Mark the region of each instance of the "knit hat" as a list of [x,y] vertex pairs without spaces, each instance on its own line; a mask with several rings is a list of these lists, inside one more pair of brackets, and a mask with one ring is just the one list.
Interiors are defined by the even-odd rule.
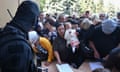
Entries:
[[102,27],[102,31],[106,34],[110,34],[115,31],[115,30],[117,26],[117,24],[114,20],[108,19],[104,21],[103,20]]

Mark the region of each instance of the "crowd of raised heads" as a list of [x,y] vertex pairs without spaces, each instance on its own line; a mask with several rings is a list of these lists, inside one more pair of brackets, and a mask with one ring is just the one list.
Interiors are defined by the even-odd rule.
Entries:
[[52,41],[54,39],[54,37],[52,37],[53,39],[52,38],[51,40],[51,36],[55,36],[56,37],[57,36],[56,31],[57,31],[56,28],[57,25],[60,24],[64,25],[66,29],[70,28],[75,29],[78,31],[81,29],[88,29],[91,25],[95,27],[97,27],[103,24],[101,23],[104,22],[104,21],[109,19],[114,21],[119,27],[120,23],[120,12],[117,13],[116,16],[117,17],[109,18],[108,14],[104,13],[100,13],[97,15],[93,14],[93,15],[89,12],[91,11],[86,11],[84,14],[79,16],[75,14],[70,15],[64,14],[59,14],[55,13],[54,15],[52,14],[47,14],[49,13],[45,14],[46,13],[42,12],[39,14],[38,23],[37,22],[35,26],[33,26],[33,27],[41,37],[42,36],[49,38],[48,39]]
[[[105,13],[101,13],[98,15],[93,15],[89,12],[91,11],[86,11],[83,15],[77,16],[73,14],[74,15],[59,14],[55,13],[54,15],[48,14],[46,14],[42,12],[39,14],[38,23],[36,23],[35,27],[34,25],[32,30],[36,31],[37,35],[39,35],[32,39],[34,41],[38,39],[40,43],[40,45],[48,51],[48,57],[46,65],[48,65],[53,61],[51,60],[56,59],[59,64],[66,63],[64,62],[68,63],[75,68],[79,68],[80,65],[87,59],[95,60],[103,62],[107,62],[105,66],[105,67],[109,69],[113,72],[116,70],[119,70],[119,65],[120,63],[115,63],[114,56],[111,56],[110,52],[114,49],[117,48],[119,49],[120,47],[120,12],[116,13],[116,17],[114,18],[109,18],[109,15]],[[88,48],[91,50],[93,50],[93,55],[92,53],[91,55],[88,54],[92,51],[86,53],[86,55],[84,48]],[[109,72],[111,72],[106,70],[104,71],[104,69],[103,72]],[[46,38],[48,40],[46,40],[42,38]],[[101,72],[102,70],[99,71],[99,68],[98,71],[99,72]],[[56,58],[53,58],[53,54],[54,56]],[[111,66],[108,65],[111,64]],[[97,72],[97,71],[93,71],[96,72]],[[90,56],[88,57],[88,55]],[[118,59],[120,59],[119,57]],[[44,41],[41,41],[42,40]]]

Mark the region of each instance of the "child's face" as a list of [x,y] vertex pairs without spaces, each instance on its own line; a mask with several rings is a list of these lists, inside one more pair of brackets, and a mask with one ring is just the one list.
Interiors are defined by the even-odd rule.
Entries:
[[77,29],[78,28],[78,24],[74,24],[73,26],[72,24],[72,29]]
[[49,29],[51,26],[48,22],[45,24],[45,28]]

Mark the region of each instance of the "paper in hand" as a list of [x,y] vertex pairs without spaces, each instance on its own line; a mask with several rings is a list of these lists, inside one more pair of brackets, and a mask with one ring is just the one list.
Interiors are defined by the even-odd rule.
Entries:
[[56,66],[59,72],[73,72],[70,66],[68,65],[70,64],[60,64],[62,65],[56,64]]
[[101,62],[90,62],[89,64],[91,71],[92,71],[99,68],[104,68],[104,67]]

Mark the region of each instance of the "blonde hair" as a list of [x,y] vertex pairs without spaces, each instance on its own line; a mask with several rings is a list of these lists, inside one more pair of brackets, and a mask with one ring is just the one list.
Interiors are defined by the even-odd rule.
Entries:
[[81,26],[82,28],[86,30],[90,28],[89,27],[93,24],[92,21],[87,18],[86,18],[82,21]]

